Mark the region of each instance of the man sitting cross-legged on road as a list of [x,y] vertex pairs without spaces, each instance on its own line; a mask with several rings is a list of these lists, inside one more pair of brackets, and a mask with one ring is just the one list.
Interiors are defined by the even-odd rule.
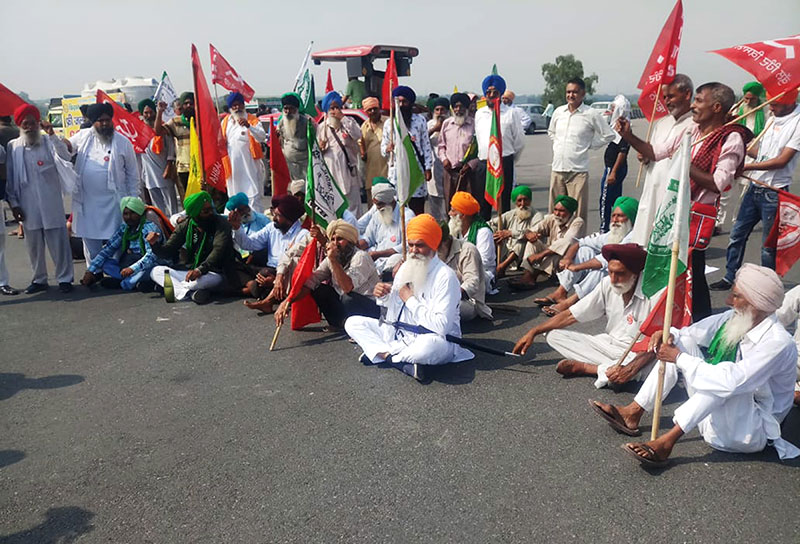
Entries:
[[386,307],[386,322],[370,317],[352,316],[345,323],[345,330],[363,350],[362,361],[366,364],[388,363],[420,381],[424,380],[423,368],[427,365],[444,364],[472,359],[473,353],[448,340],[446,336],[461,337],[459,302],[461,298],[461,289],[456,273],[438,258],[436,253],[441,241],[442,231],[435,219],[428,214],[420,214],[407,224],[408,258],[399,268],[392,284],[379,282],[373,290],[379,305]]
[[466,240],[454,238],[450,233],[447,223],[441,222],[442,238],[437,254],[441,260],[456,272],[461,288],[460,314],[462,322],[471,320],[477,317],[492,319],[492,311],[485,302],[486,293],[485,288],[486,279],[480,254],[476,246]]
[[[494,243],[501,246],[501,261],[497,267],[497,278],[503,277],[508,267],[521,259],[524,253],[527,242],[526,234],[538,224],[544,217],[541,213],[531,208],[532,192],[529,186],[519,185],[511,191],[511,201],[515,204],[515,208],[502,214],[502,229],[494,232]],[[498,229],[498,222],[496,217],[489,222],[493,228]]]
[[[658,299],[658,295],[648,299],[641,291],[641,275],[646,259],[646,252],[636,244],[607,244],[602,250],[604,258],[608,261],[608,276],[589,294],[571,307],[532,329],[518,341],[513,352],[524,354],[529,348],[538,334],[547,333],[547,343],[566,358],[557,363],[556,371],[566,377],[585,376],[597,376],[595,386],[599,388],[609,383],[622,384],[636,378],[640,372],[654,361],[654,355],[649,352],[636,355],[629,353],[621,366],[615,366],[633,340]],[[605,333],[594,335],[564,329],[577,322],[584,323],[596,320],[603,316],[607,318]]]
[[[780,323],[775,313],[784,299],[784,290],[780,279],[772,269],[746,263],[737,273],[732,291],[726,302],[733,309],[709,317],[682,329],[672,329],[668,343],[662,343],[661,331],[652,336],[651,349],[657,352],[658,359],[667,362],[663,392],[669,392],[677,382],[679,370],[690,398],[675,410],[673,418],[674,426],[655,440],[644,443],[628,443],[623,446],[624,450],[646,466],[664,466],[679,438],[697,427],[706,442],[715,449],[728,452],[748,453],[761,451],[769,442],[775,447],[781,459],[798,457],[800,450],[781,438],[780,424],[791,409],[796,376],[797,348],[792,338]],[[592,407],[618,431],[633,436],[640,434],[638,426],[643,413],[654,408],[658,379],[658,369],[654,367],[632,403],[626,406],[617,406],[591,401]]]

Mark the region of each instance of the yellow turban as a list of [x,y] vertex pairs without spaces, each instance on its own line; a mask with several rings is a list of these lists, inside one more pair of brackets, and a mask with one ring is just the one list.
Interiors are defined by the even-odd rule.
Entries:
[[441,228],[435,219],[429,214],[422,214],[416,216],[408,222],[406,230],[408,240],[423,240],[427,246],[434,250],[437,250],[442,238],[442,232]]
[[353,225],[342,219],[337,219],[331,222],[330,222],[326,230],[327,235],[330,240],[335,235],[336,235],[356,245],[359,237],[358,230]]
[[466,216],[471,216],[480,212],[480,205],[476,199],[469,193],[464,191],[458,191],[453,196],[450,203],[452,208]]

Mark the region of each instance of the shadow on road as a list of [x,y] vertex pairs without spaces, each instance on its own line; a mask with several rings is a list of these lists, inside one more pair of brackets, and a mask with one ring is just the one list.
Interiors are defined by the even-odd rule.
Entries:
[[11,465],[20,461],[25,457],[25,452],[18,450],[0,450],[0,468],[2,468]]
[[46,514],[46,519],[40,524],[27,530],[5,536],[0,536],[0,544],[68,544],[76,541],[82,536],[94,530],[94,526],[90,523],[95,514],[80,507],[61,507],[49,509]]
[[0,400],[5,400],[13,396],[20,391],[27,389],[52,389],[70,386],[80,383],[84,381],[84,377],[79,375],[56,375],[39,378],[26,378],[24,374],[18,373],[0,373]]

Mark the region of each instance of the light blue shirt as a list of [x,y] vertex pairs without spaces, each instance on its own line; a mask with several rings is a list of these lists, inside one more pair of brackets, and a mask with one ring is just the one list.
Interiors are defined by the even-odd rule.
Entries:
[[295,223],[283,234],[273,221],[261,229],[253,233],[247,233],[243,227],[233,231],[234,235],[234,240],[241,249],[253,252],[268,249],[267,267],[277,267],[279,259],[286,251],[289,246],[296,241],[301,239],[309,232],[302,228],[299,221],[295,221]]

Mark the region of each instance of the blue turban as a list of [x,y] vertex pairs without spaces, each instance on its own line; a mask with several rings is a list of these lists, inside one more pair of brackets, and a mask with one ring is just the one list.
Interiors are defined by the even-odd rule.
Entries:
[[490,86],[491,87],[494,87],[498,92],[501,96],[505,92],[506,88],[506,83],[504,79],[498,75],[493,74],[488,76],[483,80],[482,85],[482,91],[485,96]]
[[343,102],[341,95],[335,91],[329,91],[324,97],[322,101],[322,108],[324,112],[328,112],[332,103],[337,102],[341,106]]
[[394,97],[403,97],[413,104],[416,102],[416,95],[413,89],[407,86],[398,86],[393,90],[392,95]]
[[229,198],[226,204],[226,209],[233,210],[245,205],[249,205],[249,200],[247,196],[244,192],[240,192],[235,194]]
[[231,108],[234,103],[237,102],[245,103],[245,100],[242,94],[238,92],[231,92],[227,97],[226,101],[228,108]]

